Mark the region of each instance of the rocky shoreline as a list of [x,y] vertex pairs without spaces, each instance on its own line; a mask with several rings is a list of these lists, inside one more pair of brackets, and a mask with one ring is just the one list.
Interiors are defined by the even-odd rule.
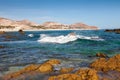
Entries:
[[7,74],[2,77],[1,76],[1,80],[120,80],[120,54],[118,54],[110,58],[106,57],[104,54],[100,53],[95,56],[99,57],[98,59],[92,62],[89,66],[90,67],[83,67],[79,68],[71,67],[68,66],[67,68],[65,67],[63,67],[59,69],[57,69],[58,66],[62,64],[62,62],[61,61],[57,59],[53,59],[46,61],[41,64],[31,64],[20,70],[19,71]]

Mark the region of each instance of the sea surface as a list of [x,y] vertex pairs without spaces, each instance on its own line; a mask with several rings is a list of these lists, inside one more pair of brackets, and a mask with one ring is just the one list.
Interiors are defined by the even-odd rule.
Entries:
[[[58,59],[62,61],[64,63],[60,66],[68,66],[81,67],[85,67],[89,64],[96,59],[95,54],[99,52],[107,54],[109,56],[115,55],[120,53],[120,34],[119,34],[104,32],[104,30],[63,30],[61,31],[27,31],[23,33],[15,32],[8,32],[5,34],[1,34],[0,37],[0,46],[3,46],[3,48],[0,48],[0,72],[10,71],[11,67],[20,66],[18,67],[22,66],[22,67],[33,63],[38,64],[50,59]],[[75,33],[72,35],[70,35],[70,33]]]

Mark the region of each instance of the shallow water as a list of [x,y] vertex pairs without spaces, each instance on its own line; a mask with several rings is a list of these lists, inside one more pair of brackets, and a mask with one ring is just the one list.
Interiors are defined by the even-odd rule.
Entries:
[[[120,53],[120,34],[110,33],[104,32],[104,30],[87,30],[83,31],[77,30],[71,30],[67,31],[37,31],[25,32],[25,34],[21,34],[17,32],[9,32],[5,34],[1,34],[0,37],[0,45],[4,47],[0,49],[0,66],[1,68],[5,67],[8,68],[12,66],[22,66],[33,63],[41,63],[49,59],[53,59],[53,58],[62,60],[64,64],[63,65],[63,66],[67,66],[67,64],[73,66],[80,66],[78,67],[86,66],[95,59],[97,58],[95,57],[90,57],[88,56],[93,56],[98,52],[102,52],[110,56],[116,54]],[[44,43],[37,41],[40,40],[40,34],[44,34],[51,37],[57,37],[63,35],[63,36],[67,36],[67,35],[72,32],[73,32],[80,36],[84,36],[84,38],[77,38],[77,40],[71,41],[69,41],[65,43],[60,44],[55,42],[44,42]],[[96,40],[86,39],[86,37],[96,37],[96,36],[101,39],[104,39],[102,40]],[[32,34],[32,36],[29,35]],[[4,70],[6,70],[5,68]]]

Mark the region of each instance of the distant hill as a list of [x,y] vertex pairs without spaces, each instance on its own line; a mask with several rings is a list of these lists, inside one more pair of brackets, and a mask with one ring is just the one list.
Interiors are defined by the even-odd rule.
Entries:
[[4,27],[2,28],[9,26],[8,28],[12,26],[13,28],[13,25],[15,29],[23,29],[23,30],[27,29],[31,29],[31,26],[35,26],[39,25],[28,20],[25,20],[17,21],[5,18],[0,18],[0,26]]
[[25,20],[17,21],[5,18],[1,18],[0,16],[0,29],[9,29],[20,30],[18,29],[27,30],[42,29],[81,29],[85,30],[83,29],[88,30],[95,30],[99,28],[95,26],[90,26],[83,23],[77,23],[68,25],[59,23],[57,22],[53,22],[49,21],[51,22],[46,22],[42,24],[37,24],[28,20]]
[[94,29],[92,30],[97,29],[99,28],[95,26],[90,26],[86,24],[82,23],[76,23],[69,26],[71,27],[69,28],[74,29]]

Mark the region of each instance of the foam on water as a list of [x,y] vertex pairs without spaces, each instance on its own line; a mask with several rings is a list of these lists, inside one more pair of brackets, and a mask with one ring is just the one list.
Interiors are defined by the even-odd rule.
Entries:
[[29,37],[34,37],[34,35],[32,34],[28,34]]
[[69,34],[65,36],[63,35],[52,37],[54,36],[50,36],[43,34],[40,35],[40,40],[39,38],[38,42],[47,43],[45,42],[52,43],[57,43],[62,44],[67,43],[73,41],[77,41],[75,40],[80,39],[93,40],[98,41],[102,41],[105,39],[102,39],[98,36],[94,36],[88,37],[90,36],[77,35],[73,35]]

